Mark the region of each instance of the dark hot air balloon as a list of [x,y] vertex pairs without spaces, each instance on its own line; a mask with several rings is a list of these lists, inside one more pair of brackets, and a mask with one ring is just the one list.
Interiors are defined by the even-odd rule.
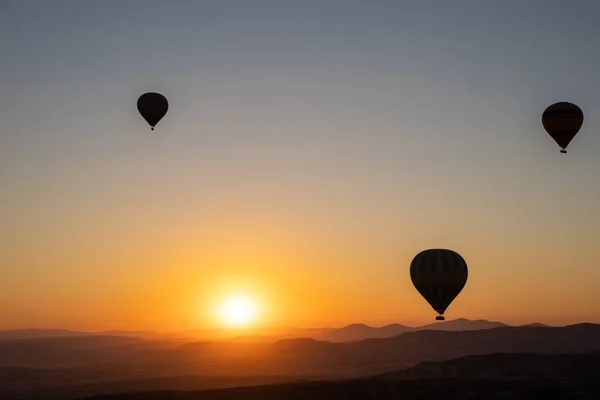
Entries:
[[561,153],[567,153],[566,148],[571,141],[580,129],[583,123],[583,112],[577,105],[567,102],[558,102],[547,107],[542,116],[542,123],[545,130],[561,148]]
[[464,259],[457,253],[451,250],[443,249],[429,249],[421,252],[415,256],[410,265],[410,274],[412,282],[417,290],[438,314],[435,320],[445,320],[443,315],[450,304],[457,296],[461,292],[467,281],[468,273],[467,265]]
[[155,126],[166,114],[169,106],[167,99],[159,93],[149,92],[140,96],[137,102],[137,106],[138,110],[142,116],[148,123],[153,131]]

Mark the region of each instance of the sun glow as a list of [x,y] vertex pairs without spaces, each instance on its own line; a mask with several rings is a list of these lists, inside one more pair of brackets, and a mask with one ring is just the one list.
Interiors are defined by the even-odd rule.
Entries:
[[228,298],[222,302],[219,308],[219,314],[222,320],[228,324],[234,326],[243,326],[249,324],[254,320],[256,313],[256,309],[254,301],[250,298],[246,296],[235,296]]

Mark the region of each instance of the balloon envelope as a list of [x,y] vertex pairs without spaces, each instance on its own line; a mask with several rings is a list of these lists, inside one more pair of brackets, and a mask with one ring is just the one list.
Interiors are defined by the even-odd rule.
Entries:
[[581,128],[584,119],[582,110],[575,104],[567,102],[560,102],[551,105],[542,113],[542,123],[544,128],[557,144],[564,150]]
[[451,303],[463,289],[467,281],[468,275],[467,265],[464,259],[457,253],[451,250],[445,249],[429,249],[421,252],[415,256],[410,265],[410,273],[411,279],[416,289],[439,315],[437,319],[443,319],[443,314]]
[[137,102],[137,106],[138,110],[142,116],[148,123],[153,130],[156,124],[166,115],[168,108],[168,101],[164,96],[158,93],[150,92],[140,96]]

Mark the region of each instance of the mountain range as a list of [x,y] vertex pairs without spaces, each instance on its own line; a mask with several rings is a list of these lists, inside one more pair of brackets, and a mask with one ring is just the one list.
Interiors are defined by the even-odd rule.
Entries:
[[510,326],[504,323],[484,320],[455,319],[455,320],[434,323],[418,327],[411,327],[395,323],[381,327],[374,327],[363,324],[354,324],[338,329],[330,330],[316,339],[336,342],[345,342],[358,341],[370,338],[384,338],[396,336],[408,332],[427,330],[460,331],[487,329]]
[[372,377],[347,380],[313,381],[239,387],[226,389],[181,392],[163,391],[144,393],[111,395],[94,397],[88,400],[225,400],[242,398],[247,400],[304,399],[377,399],[382,400],[395,399],[418,400],[439,398],[455,400],[480,399],[538,399],[543,400],[562,399],[595,399],[600,397],[600,353],[576,355],[496,354],[482,356],[470,356],[439,363],[423,363],[409,369]]
[[[145,340],[138,338],[102,335],[71,337],[0,340],[0,399],[60,400],[103,394],[157,390],[191,390],[301,381],[352,379],[361,378],[395,380],[478,376],[482,379],[497,378],[498,373],[527,375],[529,370],[510,372],[510,368],[527,368],[525,363],[516,362],[507,370],[503,358],[476,358],[499,353],[513,355],[521,353],[526,357],[570,355],[570,360],[579,355],[600,351],[600,324],[580,324],[561,327],[524,326],[520,327],[501,326],[496,328],[475,330],[423,330],[407,332],[397,336],[341,343],[315,340],[311,338],[279,340],[273,343],[173,340]],[[559,358],[539,358],[531,362],[548,366],[550,376]],[[443,367],[431,366],[441,362]],[[479,359],[484,364],[476,366]]]
[[[173,332],[137,331],[128,331],[118,330],[94,332],[75,331],[62,329],[34,329],[6,330],[0,331],[0,340],[46,338],[100,336],[116,336],[133,337],[151,340],[171,340],[175,339],[188,340],[194,339],[245,342],[275,342],[280,340],[298,338],[311,338],[324,341],[339,342],[346,342],[357,341],[372,338],[383,338],[396,336],[408,332],[424,330],[437,330],[454,331],[487,329],[511,325],[500,322],[481,320],[455,319],[455,320],[434,323],[417,327],[412,327],[396,323],[380,327],[374,327],[363,324],[353,324],[337,329],[320,328],[312,329],[289,329],[259,334],[234,336],[218,330],[200,330]],[[526,325],[542,327],[548,326],[538,323]]]

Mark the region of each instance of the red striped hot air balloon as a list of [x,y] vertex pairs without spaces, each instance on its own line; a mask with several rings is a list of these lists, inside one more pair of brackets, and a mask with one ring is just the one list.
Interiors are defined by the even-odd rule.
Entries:
[[449,306],[462,290],[466,284],[468,276],[468,271],[466,262],[459,254],[454,251],[446,249],[429,249],[421,252],[415,256],[410,265],[410,274],[412,282],[417,290],[438,314],[435,320],[445,320],[443,315]]
[[544,128],[552,138],[561,148],[561,153],[567,153],[566,148],[571,141],[580,129],[583,123],[583,112],[577,105],[567,102],[558,102],[547,107],[542,116],[542,123]]

